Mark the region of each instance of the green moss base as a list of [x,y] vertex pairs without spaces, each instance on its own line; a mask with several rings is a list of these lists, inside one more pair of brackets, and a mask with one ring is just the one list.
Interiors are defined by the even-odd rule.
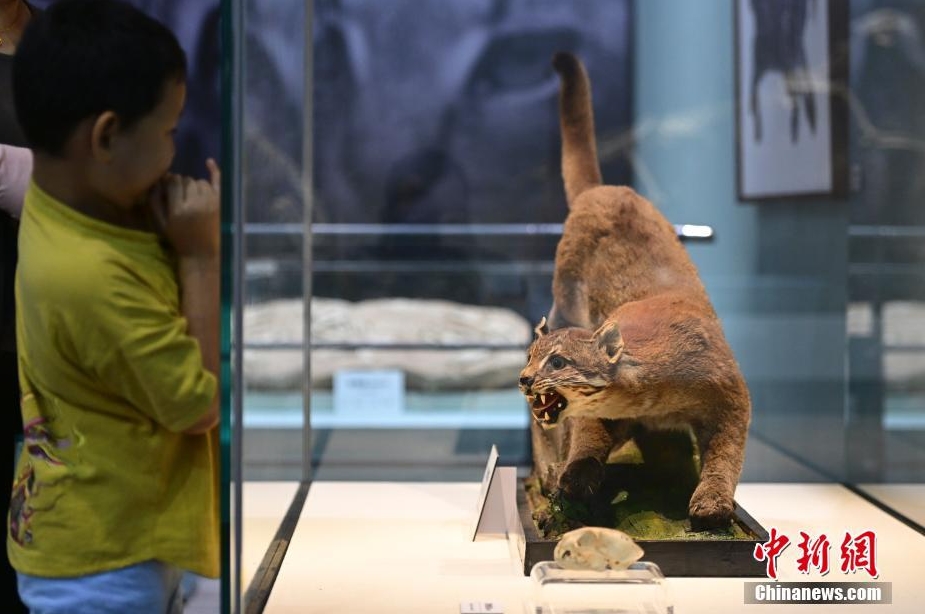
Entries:
[[699,480],[699,456],[688,434],[668,433],[647,441],[648,457],[644,463],[638,447],[629,443],[611,457],[605,468],[605,479],[598,495],[590,500],[569,500],[557,493],[543,493],[537,480],[530,478],[524,484],[538,532],[547,539],[556,539],[565,532],[583,526],[602,526],[616,528],[639,540],[734,540],[751,538],[751,533],[734,521],[727,527],[704,531],[692,531],[688,515],[689,500]]

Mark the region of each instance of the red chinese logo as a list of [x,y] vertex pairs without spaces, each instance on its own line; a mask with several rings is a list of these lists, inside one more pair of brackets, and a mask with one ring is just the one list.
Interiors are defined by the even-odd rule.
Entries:
[[756,544],[753,555],[757,561],[767,560],[767,576],[773,579],[777,579],[777,559],[781,552],[789,545],[790,540],[787,536],[782,534],[778,535],[776,528],[771,527],[770,536],[769,541],[763,544]]
[[854,573],[860,570],[865,570],[873,578],[877,578],[879,574],[876,567],[876,534],[869,530],[853,537],[847,531],[841,546],[841,570],[846,573]]
[[802,554],[797,560],[797,568],[801,573],[808,574],[810,566],[817,568],[821,575],[827,574],[829,570],[829,554],[830,544],[826,535],[822,534],[815,540],[811,540],[807,533],[800,531],[801,541],[798,545]]
[[[853,536],[847,531],[840,546],[841,568],[842,573],[855,573],[860,570],[866,571],[873,578],[877,578],[879,574],[876,564],[876,534],[869,530]],[[797,559],[797,568],[800,573],[808,574],[811,568],[817,569],[822,576],[829,572],[829,554],[831,545],[826,534],[821,534],[815,539],[808,533],[800,531],[801,540],[798,544],[801,554]],[[757,561],[766,561],[766,573],[769,578],[777,580],[777,558],[790,545],[790,538],[771,527],[768,541],[762,544],[755,544],[753,555]]]

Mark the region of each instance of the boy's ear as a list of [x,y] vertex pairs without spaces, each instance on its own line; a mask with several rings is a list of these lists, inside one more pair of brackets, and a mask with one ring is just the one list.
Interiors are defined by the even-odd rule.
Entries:
[[112,150],[113,140],[117,132],[119,125],[118,116],[112,111],[104,111],[93,120],[90,133],[90,144],[93,157],[101,161],[108,162],[112,155]]

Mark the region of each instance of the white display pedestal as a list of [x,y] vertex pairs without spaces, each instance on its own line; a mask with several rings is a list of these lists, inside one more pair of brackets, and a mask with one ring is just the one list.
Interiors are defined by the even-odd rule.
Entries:
[[[456,614],[463,603],[484,602],[502,606],[504,614],[522,614],[529,599],[530,583],[509,551],[508,541],[500,537],[471,539],[471,522],[480,484],[473,483],[314,482],[265,610],[266,614],[349,613]],[[792,543],[778,558],[779,581],[863,582],[870,579],[865,571],[845,575],[840,569],[839,547],[844,533],[877,532],[876,564],[880,572],[878,582],[892,582],[892,605],[853,605],[850,611],[902,614],[921,612],[921,583],[925,573],[925,538],[838,484],[740,484],[735,497],[768,530],[773,527],[790,538]],[[844,605],[775,605],[766,608],[744,604],[744,585],[756,578],[668,578],[676,614],[811,612],[815,614],[846,611]],[[830,571],[824,578],[814,571],[808,575],[798,572],[800,530],[816,537],[825,532],[831,542]]]

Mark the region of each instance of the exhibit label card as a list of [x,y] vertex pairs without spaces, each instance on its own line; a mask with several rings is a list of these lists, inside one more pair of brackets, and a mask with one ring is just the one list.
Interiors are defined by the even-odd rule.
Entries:
[[379,418],[386,416],[397,416],[403,412],[405,400],[405,389],[404,372],[396,369],[366,370],[353,370],[343,369],[335,372],[333,378],[333,404],[335,413],[342,415],[347,414],[369,413]]

